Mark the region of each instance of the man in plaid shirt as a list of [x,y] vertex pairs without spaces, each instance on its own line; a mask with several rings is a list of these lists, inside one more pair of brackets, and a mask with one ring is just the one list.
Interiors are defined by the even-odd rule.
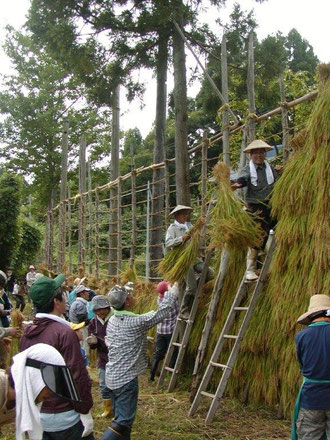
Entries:
[[130,311],[134,305],[134,297],[126,287],[116,286],[108,293],[109,301],[114,310],[113,316],[109,319],[106,336],[106,341],[109,350],[108,354],[109,360],[106,366],[106,384],[109,388],[115,416],[109,427],[104,433],[101,440],[130,440],[131,429],[136,413],[138,397],[138,376],[144,372],[148,365],[147,350],[147,331],[169,315],[174,308],[177,300],[178,289],[175,285],[165,293],[163,301],[158,310],[140,315],[135,314]]
[[[157,325],[156,348],[152,358],[150,376],[150,380],[154,382],[155,374],[156,374],[159,362],[164,358],[168,349],[179,311],[178,298],[175,303],[175,307],[166,318]],[[158,294],[157,303],[159,307],[164,299],[164,294],[168,289],[170,284],[165,281],[163,281],[158,284],[157,289]],[[174,367],[177,356],[177,347],[173,353],[169,366],[172,368]]]

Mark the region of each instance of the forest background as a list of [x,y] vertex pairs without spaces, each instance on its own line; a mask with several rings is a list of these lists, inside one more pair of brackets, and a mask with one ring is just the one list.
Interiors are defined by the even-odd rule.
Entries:
[[[40,247],[46,210],[59,201],[59,193],[62,131],[64,118],[69,122],[69,166],[68,183],[72,195],[78,192],[78,161],[79,139],[82,134],[86,135],[93,187],[105,184],[111,177],[110,147],[112,140],[111,126],[112,118],[111,100],[117,84],[125,84],[128,102],[143,101],[143,92],[149,86],[141,81],[138,73],[147,68],[157,76],[160,68],[159,59],[166,60],[165,71],[172,70],[175,63],[175,36],[169,24],[172,18],[171,5],[164,6],[164,2],[152,1],[141,2],[138,7],[131,1],[102,1],[102,9],[98,1],[76,2],[74,7],[60,0],[50,2],[46,0],[34,0],[31,5],[26,26],[20,32],[8,26],[4,49],[11,62],[13,72],[2,75],[0,96],[1,184],[0,223],[3,227],[0,246],[4,251],[0,266],[14,265],[17,271],[23,272]],[[203,8],[211,4],[222,5],[222,1],[173,1],[177,18],[184,24],[187,37],[198,55],[206,61],[207,71],[221,90],[221,35],[226,31],[229,72],[230,106],[241,121],[245,118],[248,106],[246,88],[248,35],[258,26],[253,13],[244,11],[239,4],[235,4],[226,24],[216,18],[218,28],[214,31],[204,19]],[[319,61],[310,44],[295,28],[285,35],[278,32],[259,41],[255,38],[255,62],[257,115],[277,106],[280,100],[278,78],[281,72],[284,76],[288,101],[309,92],[315,86],[315,68]],[[222,105],[198,68],[188,71],[186,82],[199,80],[200,88],[196,96],[187,100],[187,147],[191,147],[200,141],[204,128],[211,134],[219,130],[218,109]],[[130,150],[134,149],[136,166],[151,164],[159,155],[154,128],[143,138],[139,128],[120,131],[120,175],[130,172]],[[179,99],[171,89],[166,96],[165,134],[162,153],[171,158],[176,154],[175,145],[176,127],[175,118]],[[257,133],[273,145],[281,144],[280,120],[272,118],[259,125]],[[290,113],[292,133],[302,125],[309,111],[307,103]],[[234,139],[231,145],[232,166],[236,168],[239,154],[239,141]],[[24,259],[18,250],[21,245],[35,244],[34,250]],[[221,155],[222,147],[221,142],[213,147],[213,152]],[[18,222],[7,222],[15,217]],[[30,228],[23,227],[23,220]]]

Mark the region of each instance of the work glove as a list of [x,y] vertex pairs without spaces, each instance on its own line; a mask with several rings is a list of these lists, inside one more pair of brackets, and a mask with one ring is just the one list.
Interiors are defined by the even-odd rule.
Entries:
[[169,287],[168,291],[177,296],[179,295],[179,286],[178,282],[176,282],[171,286]]
[[90,345],[93,345],[97,343],[97,337],[93,334],[92,334],[86,338],[86,342]]
[[86,437],[92,433],[93,431],[94,424],[92,416],[90,411],[86,414],[80,414],[80,418],[82,423],[84,427],[84,430],[82,434],[82,437]]

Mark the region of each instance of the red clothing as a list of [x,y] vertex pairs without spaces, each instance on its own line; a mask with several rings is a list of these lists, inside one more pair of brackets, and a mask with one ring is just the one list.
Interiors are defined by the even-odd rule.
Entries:
[[73,330],[67,325],[49,318],[35,318],[32,324],[27,327],[20,341],[20,352],[35,344],[40,343],[45,343],[51,345],[59,351],[70,369],[79,391],[82,402],[80,403],[69,401],[59,397],[51,397],[44,402],[42,406],[41,412],[48,413],[57,413],[72,410],[85,414],[90,410],[93,405],[91,390],[91,382],[81,354],[80,344],[77,336]]

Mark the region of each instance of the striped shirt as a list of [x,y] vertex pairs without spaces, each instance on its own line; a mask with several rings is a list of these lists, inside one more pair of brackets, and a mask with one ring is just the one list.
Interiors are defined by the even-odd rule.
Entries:
[[[162,334],[172,334],[174,329],[179,311],[178,298],[176,298],[175,307],[167,316],[167,317],[160,322],[157,326],[157,333]],[[164,297],[158,297],[157,302],[159,308],[162,303],[164,298]]]
[[147,333],[149,329],[163,320],[175,307],[177,300],[177,296],[171,292],[166,292],[163,300],[158,310],[141,315],[137,315],[131,312],[125,310],[121,311],[114,311],[114,315],[110,317],[107,328],[106,338],[108,345],[109,353],[108,351],[109,360],[106,366],[106,385],[109,389],[113,390],[121,387],[132,380],[136,377],[144,372],[148,364],[147,351]]

